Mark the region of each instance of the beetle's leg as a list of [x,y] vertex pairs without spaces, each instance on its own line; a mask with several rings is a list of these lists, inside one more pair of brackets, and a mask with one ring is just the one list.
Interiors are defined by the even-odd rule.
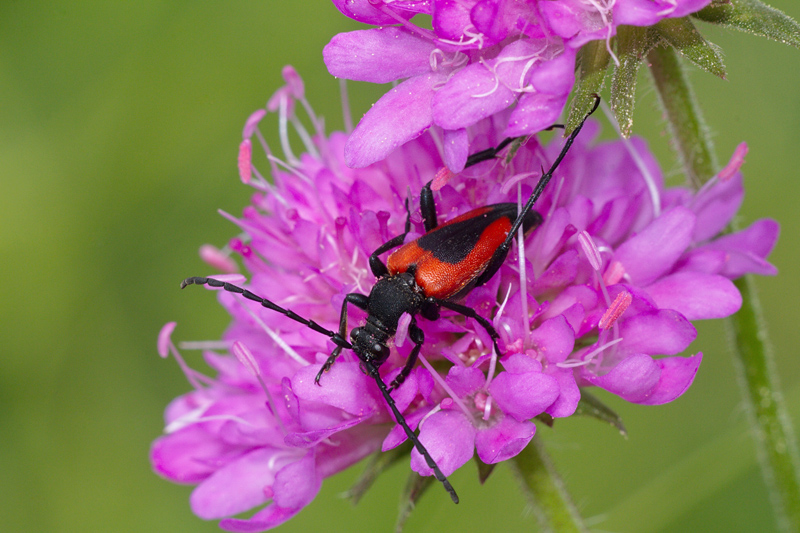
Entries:
[[390,408],[397,422],[402,428],[419,453],[422,455],[427,464],[433,471],[435,478],[441,482],[449,494],[454,503],[458,503],[459,499],[454,489],[448,480],[429,453],[419,440],[415,433],[411,430],[402,414],[397,407],[386,385],[382,380],[375,366],[370,361],[362,361],[368,375],[374,378],[383,396]]
[[390,384],[388,390],[390,392],[398,388],[406,379],[412,370],[418,358],[419,353],[424,341],[424,334],[421,329],[417,326],[415,319],[413,319],[409,325],[409,337],[415,345],[408,357],[404,366],[401,371]]
[[492,324],[487,319],[480,315],[472,308],[456,303],[443,300],[438,300],[437,303],[443,307],[452,310],[469,318],[475,319],[487,332],[491,337],[495,352],[499,357],[501,354],[499,347],[497,343],[499,336]]
[[388,274],[388,270],[385,264],[380,259],[378,256],[393,248],[402,245],[406,236],[410,232],[411,224],[411,217],[408,200],[406,199],[405,204],[407,215],[404,231],[401,235],[396,236],[383,244],[370,255],[369,260],[370,269],[376,278],[384,277]]
[[429,181],[422,189],[420,195],[420,211],[423,218],[424,226],[426,233],[434,229],[438,226],[436,208],[431,187],[432,181]]
[[472,154],[468,157],[464,168],[468,168],[484,161],[494,159],[500,151],[501,151],[513,141],[523,137],[507,137],[496,146]]
[[[343,301],[340,315],[339,336],[345,339],[347,324],[347,304],[350,303],[366,311],[369,300],[368,296],[356,293],[348,293]],[[315,378],[315,382],[318,386],[323,373],[329,370],[342,351],[343,346],[337,345],[331,354],[327,359],[318,373]]]

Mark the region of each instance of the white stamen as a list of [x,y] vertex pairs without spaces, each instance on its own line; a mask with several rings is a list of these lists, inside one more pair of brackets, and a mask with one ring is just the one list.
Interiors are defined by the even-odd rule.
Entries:
[[[525,247],[523,226],[521,224],[518,230],[517,239],[519,270],[520,296],[521,298],[521,315],[523,335],[522,339],[523,346],[527,346],[529,339],[529,313],[527,297],[527,275],[525,261]],[[521,183],[517,183],[517,212],[521,213],[523,204],[522,200]]]
[[428,370],[434,379],[445,391],[453,401],[466,415],[472,422],[473,418],[472,413],[445,381],[421,353],[419,354],[418,359]]
[[283,167],[288,171],[297,176],[310,185],[314,185],[313,184],[312,180],[298,169],[285,162],[278,158],[272,155],[267,155],[268,159],[274,162]]
[[395,346],[399,348],[403,346],[408,335],[408,329],[412,319],[411,314],[404,312],[398,321],[397,329],[395,335],[394,340]]
[[622,136],[619,125],[607,104],[601,100],[601,108],[619,136],[641,174],[650,194],[653,210],[653,214],[654,218],[660,216],[661,205],[660,194],[655,180],[639,154],[634,148],[630,140]]
[[572,368],[587,365],[601,352],[617,344],[623,340],[622,338],[617,338],[600,346],[594,350],[583,356],[582,360],[569,360],[555,364],[561,368]]
[[178,430],[193,424],[198,423],[216,420],[231,421],[252,427],[257,427],[248,421],[234,415],[224,415],[226,414],[216,415],[202,416],[212,402],[208,402],[184,414],[167,425],[164,430],[165,434],[173,433]]
[[160,331],[157,345],[159,354],[162,358],[166,358],[168,354],[172,354],[184,374],[186,378],[196,391],[201,392],[206,392],[203,386],[200,382],[202,381],[210,385],[215,383],[215,380],[206,376],[201,373],[190,368],[183,358],[171,339],[171,334],[176,326],[176,322],[168,322]]
[[236,300],[267,334],[288,356],[303,366],[307,366],[311,364],[307,361],[288,345],[277,333],[264,323],[258,315],[247,305],[240,299],[236,299]]
[[222,340],[216,340],[214,341],[184,341],[179,343],[180,348],[184,350],[230,350],[230,342]]
[[264,152],[271,165],[271,170],[273,178],[277,178],[278,168],[274,160],[270,159],[273,154],[263,135],[258,128],[254,131],[257,138],[258,138]]
[[299,165],[299,160],[294,156],[289,142],[288,131],[288,99],[284,93],[280,93],[279,108],[278,114],[279,118],[279,135],[285,158],[292,165]]
[[483,419],[484,421],[489,420],[491,412],[492,404],[492,396],[488,396],[485,403],[484,410]]
[[157,340],[157,350],[160,357],[165,358],[169,355],[169,347],[172,342],[171,339],[171,335],[177,324],[176,322],[167,322],[162,328],[159,333]]
[[339,82],[341,98],[341,102],[343,113],[345,132],[349,134],[353,131],[353,123],[350,106],[346,80],[341,78],[340,77]]
[[582,249],[588,260],[591,266],[595,271],[599,271],[602,265],[602,261],[599,250],[597,248],[591,236],[585,230],[580,232],[579,232],[577,237]]
[[237,359],[258,381],[267,398],[268,409],[275,418],[283,433],[287,434],[286,429],[278,413],[276,404],[264,380],[257,361],[245,344],[239,341],[235,341],[232,346],[231,351]]
[[[478,49],[482,51],[484,44],[484,35],[476,30],[474,26],[471,25],[464,28],[462,37],[461,35],[458,41],[449,40],[440,38],[436,39],[439,42],[456,46],[469,46],[476,42],[478,43]],[[464,39],[464,35],[469,38],[466,40]]]
[[504,194],[508,194],[512,186],[529,177],[536,178],[540,176],[540,172],[535,172],[530,172],[518,173],[511,176],[501,185],[500,193]]
[[316,146],[308,132],[296,116],[292,116],[290,120],[300,138],[309,154],[316,159],[320,160],[320,156]]

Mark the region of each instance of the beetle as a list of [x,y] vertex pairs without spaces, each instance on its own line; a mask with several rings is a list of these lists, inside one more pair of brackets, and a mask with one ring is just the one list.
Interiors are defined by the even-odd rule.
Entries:
[[[209,277],[188,277],[181,284],[181,288],[194,284],[222,288],[284,315],[329,338],[336,346],[315,377],[318,386],[323,374],[330,369],[343,349],[351,349],[360,361],[362,370],[375,381],[399,425],[455,502],[459,501],[455,490],[399,411],[390,393],[402,384],[414,367],[424,341],[424,334],[417,324],[416,314],[430,320],[438,320],[440,308],[445,308],[477,321],[490,335],[495,353],[501,353],[497,344],[498,335],[491,322],[471,308],[456,302],[472,289],[489,281],[500,268],[520,227],[526,232],[540,225],[544,219],[532,208],[588,118],[598,107],[600,99],[596,95],[594,106],[569,136],[560,153],[547,172],[542,175],[523,209],[518,213],[515,203],[500,203],[477,208],[439,225],[430,181],[423,187],[420,197],[420,208],[426,233],[415,240],[403,244],[411,228],[410,211],[406,200],[407,215],[404,232],[383,244],[369,256],[369,266],[377,280],[368,295],[350,293],[345,296],[342,306],[338,331],[332,331],[244,288]],[[377,370],[390,356],[388,341],[395,335],[401,316],[406,313],[411,316],[407,334],[414,345],[402,370],[388,387]],[[348,303],[368,312],[365,324],[351,329],[350,340],[346,340]],[[515,139],[507,138],[497,146],[474,154],[467,159],[467,167],[495,158],[499,152]],[[384,264],[378,256],[397,247]]]

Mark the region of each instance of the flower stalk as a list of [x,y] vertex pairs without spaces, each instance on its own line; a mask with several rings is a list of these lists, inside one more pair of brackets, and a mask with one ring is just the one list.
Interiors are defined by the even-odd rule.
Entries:
[[[761,470],[770,494],[777,521],[782,531],[800,531],[800,462],[792,424],[785,406],[775,370],[774,356],[769,346],[768,335],[752,276],[748,275],[734,282],[742,295],[743,307],[728,319],[730,345],[746,410],[758,453]],[[659,97],[670,125],[670,131],[689,179],[702,184],[715,174],[718,167],[712,140],[688,80],[673,48],[657,47],[648,56]],[[728,227],[728,233],[738,230],[734,220]]]
[[676,151],[688,181],[696,188],[713,176],[719,166],[716,160],[710,135],[688,78],[675,50],[671,47],[659,46],[650,51],[648,55],[650,69]]
[[768,341],[768,334],[752,276],[746,276],[734,282],[743,295],[743,305],[740,311],[728,319],[729,340],[735,356],[734,361],[743,398],[747,407],[748,418],[757,448],[760,467],[769,491],[778,524],[782,531],[800,531],[800,462],[793,427],[780,388],[775,368],[774,357]]
[[556,531],[560,533],[583,532],[588,531],[575,505],[570,498],[563,481],[558,474],[543,444],[538,438],[534,438],[531,443],[511,461],[512,469],[519,480],[523,491],[528,501],[533,507],[542,531]]

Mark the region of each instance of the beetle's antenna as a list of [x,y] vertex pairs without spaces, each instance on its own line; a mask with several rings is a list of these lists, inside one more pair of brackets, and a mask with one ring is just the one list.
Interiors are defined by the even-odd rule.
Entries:
[[567,153],[586,121],[596,110],[600,103],[600,96],[595,94],[595,101],[591,110],[586,114],[584,118],[572,132],[568,138],[560,153],[547,172],[541,176],[531,196],[509,231],[506,241],[498,248],[498,252],[502,249],[507,250],[511,241],[516,234],[525,217],[539,197],[540,197],[555,171]]
[[242,295],[246,299],[259,303],[264,307],[282,314],[293,320],[302,324],[317,332],[327,336],[339,347],[348,349],[352,349],[352,345],[338,333],[332,331],[324,328],[314,321],[304,318],[292,311],[281,307],[269,300],[259,296],[248,290],[232,284],[212,278],[204,277],[189,277],[181,282],[181,289],[193,284],[200,285],[207,285],[214,287],[221,288],[229,292]]
[[411,430],[402,414],[397,407],[386,386],[375,367],[370,362],[361,360],[368,374],[374,378],[384,398],[392,411],[397,422],[403,429],[410,440],[432,470],[436,479],[441,482],[455,504],[459,503],[459,499],[453,487],[447,478],[440,469],[428,451],[419,440],[415,433]]

